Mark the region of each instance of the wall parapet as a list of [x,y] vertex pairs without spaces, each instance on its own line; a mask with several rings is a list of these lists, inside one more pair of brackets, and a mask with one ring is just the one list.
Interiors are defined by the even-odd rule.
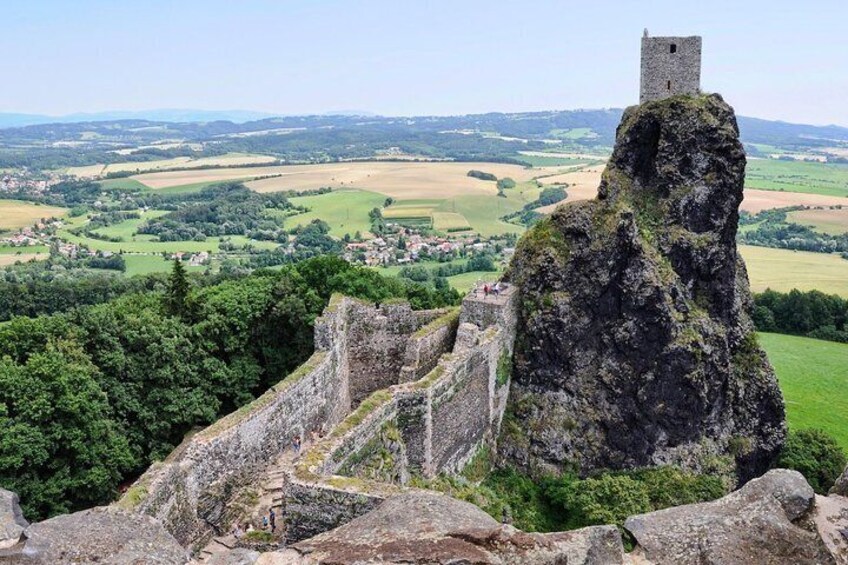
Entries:
[[[244,506],[240,502],[257,478],[288,449],[294,436],[304,437],[311,431],[332,429],[350,414],[354,402],[353,391],[366,396],[378,388],[388,371],[400,372],[413,333],[447,313],[446,309],[415,311],[405,302],[376,305],[338,295],[333,297],[315,324],[316,351],[305,363],[253,401],[184,440],[163,462],[154,463],[128,490],[116,504],[124,508],[151,515],[160,521],[175,538],[187,547],[200,547],[213,536],[227,531]],[[355,509],[359,504],[355,498],[351,503]]]
[[[285,504],[288,541],[298,541],[339,526],[371,510],[385,498],[409,489],[405,483],[411,473],[430,478],[442,472],[459,472],[483,444],[494,444],[503,415],[510,376],[502,374],[503,358],[511,358],[515,332],[516,295],[511,287],[498,297],[467,297],[460,311],[447,314],[425,326],[409,342],[412,348],[416,338],[435,339],[448,327],[456,337],[452,351],[441,353],[434,365],[417,379],[405,382],[405,378],[420,371],[401,371],[400,383],[371,394],[326,437],[317,442],[292,468]],[[393,479],[376,480],[358,475],[351,460],[361,463],[376,454],[369,451],[380,451],[379,463],[387,466]],[[386,428],[398,431],[386,447]]]

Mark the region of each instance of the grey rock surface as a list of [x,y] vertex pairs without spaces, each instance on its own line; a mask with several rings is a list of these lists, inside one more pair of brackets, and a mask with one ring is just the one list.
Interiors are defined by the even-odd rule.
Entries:
[[188,562],[189,555],[164,528],[159,522],[147,516],[128,512],[112,507],[98,507],[72,514],[59,516],[32,525],[24,532],[28,539],[15,564],[50,565],[72,563],[76,565],[90,564],[127,565],[182,565]]
[[705,563],[729,565],[782,565],[791,563],[795,565],[823,565],[837,563],[811,520],[815,506],[815,493],[798,472],[785,470],[774,470],[717,501],[683,506],[631,517],[625,522],[625,529],[632,533],[638,545],[632,556],[633,560],[664,565],[700,565]]
[[818,533],[838,563],[843,564],[848,564],[848,498],[837,495],[824,496],[816,495],[816,505],[813,520]]
[[509,413],[502,440],[502,453],[523,468],[557,470],[575,465],[583,475],[598,469],[673,464],[704,471],[722,455],[743,482],[768,470],[785,439],[784,406],[774,373],[756,339],[748,312],[752,304],[744,265],[736,249],[738,208],[743,196],[745,157],[733,111],[718,95],[672,98],[627,109],[618,130],[615,149],[604,173],[597,200],[562,204],[552,215],[536,224],[520,241],[507,276],[521,288],[520,309]]
[[374,562],[399,563],[550,564],[589,565],[612,565],[624,562],[623,546],[617,529],[611,525],[551,534],[529,534],[499,523],[475,506],[437,493],[413,492],[390,498],[374,511],[338,528],[296,544],[272,559],[271,554],[263,554],[266,563],[297,563],[324,562],[338,564],[370,563]]
[[848,497],[848,467],[846,467],[841,476],[837,480],[833,487],[831,488],[830,493],[846,497]]
[[19,499],[17,494],[0,488],[0,549],[10,548],[18,543],[25,529],[29,525],[22,513],[19,503]]
[[206,561],[206,565],[254,565],[261,555],[258,551],[254,551],[242,548],[237,548],[226,552],[214,555]]

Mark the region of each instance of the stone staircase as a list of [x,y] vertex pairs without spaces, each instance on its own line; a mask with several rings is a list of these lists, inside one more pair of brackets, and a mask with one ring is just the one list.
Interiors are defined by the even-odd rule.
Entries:
[[[299,454],[295,454],[291,448],[287,448],[272,464],[267,467],[262,477],[257,483],[260,488],[259,496],[255,505],[236,521],[242,524],[249,523],[256,529],[261,529],[262,518],[268,515],[269,509],[273,507],[277,515],[275,537],[275,541],[281,548],[284,544],[285,520],[284,512],[285,494],[287,476]],[[236,547],[238,542],[234,535],[230,533],[223,536],[216,536],[202,549],[191,563],[196,565],[208,562],[214,555],[228,551]],[[300,453],[304,453],[309,449],[311,442],[304,440]]]

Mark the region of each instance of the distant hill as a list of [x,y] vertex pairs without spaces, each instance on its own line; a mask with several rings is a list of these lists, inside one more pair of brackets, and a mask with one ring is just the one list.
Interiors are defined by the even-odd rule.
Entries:
[[59,116],[15,113],[0,113],[0,128],[57,123],[99,122],[125,120],[145,120],[159,122],[197,122],[228,121],[236,123],[241,123],[269,118],[275,115],[270,113],[241,110],[219,110],[175,109],[155,109],[151,110],[127,111],[112,111],[89,113],[76,113]]

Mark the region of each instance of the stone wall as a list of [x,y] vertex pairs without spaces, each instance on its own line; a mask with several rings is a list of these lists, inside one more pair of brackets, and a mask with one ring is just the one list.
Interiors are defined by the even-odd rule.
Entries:
[[[461,470],[484,443],[493,444],[499,430],[509,386],[509,374],[503,371],[510,363],[515,332],[516,296],[513,288],[508,288],[499,297],[479,298],[470,296],[463,302],[453,351],[440,355],[437,365],[418,380],[401,383],[373,393],[327,436],[310,449],[295,466],[290,477],[284,510],[288,541],[301,540],[336,527],[372,509],[382,500],[405,489],[406,480],[412,472],[429,478],[443,472],[453,473]],[[448,342],[439,337],[456,317],[449,314],[425,327],[428,336],[415,335],[409,344],[417,344],[416,339],[443,344]],[[415,375],[431,363],[425,362],[416,369],[408,366],[401,369],[400,375]],[[433,354],[409,358],[429,360]]]
[[700,91],[701,50],[702,41],[700,36],[682,37],[650,37],[646,36],[642,38],[641,53],[641,76],[640,103],[658,100],[682,94],[695,95]]
[[[415,332],[447,311],[414,311],[405,303],[384,304],[378,307],[350,298],[334,297],[315,327],[316,351],[308,361],[256,400],[185,440],[165,461],[153,465],[127,492],[117,505],[156,517],[185,546],[200,546],[212,536],[224,532],[245,508],[252,484],[290,445],[293,436],[305,437],[311,431],[332,429],[350,413],[354,394],[365,395],[373,391],[370,387],[383,385],[385,374],[394,369],[396,382],[409,345],[430,339]],[[447,340],[434,340],[445,350]],[[372,355],[373,363],[367,364],[367,355]],[[443,325],[433,330],[445,331]]]

